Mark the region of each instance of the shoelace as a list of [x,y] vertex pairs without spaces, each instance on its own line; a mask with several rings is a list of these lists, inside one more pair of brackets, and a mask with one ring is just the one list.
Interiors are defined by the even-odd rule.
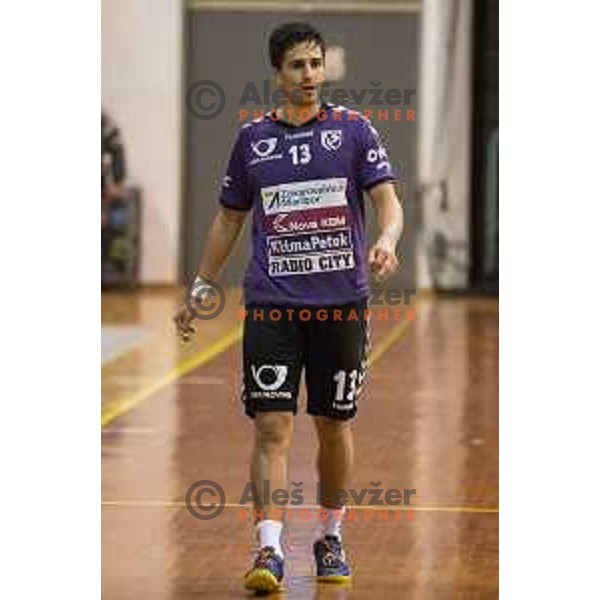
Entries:
[[341,548],[328,540],[324,540],[325,551],[323,556],[323,560],[324,564],[330,567],[336,567],[342,565],[342,559]]
[[275,558],[275,552],[269,547],[265,547],[260,549],[255,562],[255,565],[265,565],[269,559]]

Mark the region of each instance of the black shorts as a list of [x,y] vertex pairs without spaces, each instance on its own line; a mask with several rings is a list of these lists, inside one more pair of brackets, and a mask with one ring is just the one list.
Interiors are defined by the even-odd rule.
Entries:
[[246,414],[251,417],[262,411],[289,411],[296,414],[300,379],[304,368],[307,393],[307,414],[345,420],[355,417],[357,404],[365,379],[368,353],[370,349],[370,324],[364,312],[368,305],[367,298],[340,306],[307,306],[303,307],[247,304],[244,324],[243,355],[244,371],[242,397]]

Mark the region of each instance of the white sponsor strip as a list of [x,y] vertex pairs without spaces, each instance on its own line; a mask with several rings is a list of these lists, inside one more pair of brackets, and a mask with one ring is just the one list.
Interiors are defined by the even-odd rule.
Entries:
[[347,252],[324,253],[318,253],[306,255],[299,255],[292,257],[269,257],[269,275],[273,277],[279,277],[293,275],[300,275],[346,270],[354,268],[355,264],[353,251],[345,251]]
[[349,229],[346,228],[334,231],[318,232],[313,232],[309,234],[273,236],[267,237],[267,244],[270,256],[276,256],[298,254],[304,254],[310,252],[352,249],[353,245],[351,233]]
[[300,182],[282,184],[261,189],[264,213],[269,215],[286,212],[325,207],[344,206],[348,203],[346,195],[347,178],[330,178]]

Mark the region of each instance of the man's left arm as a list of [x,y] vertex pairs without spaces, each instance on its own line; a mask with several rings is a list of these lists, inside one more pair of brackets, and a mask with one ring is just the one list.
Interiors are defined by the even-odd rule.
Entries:
[[[374,206],[376,212],[379,231],[379,236],[369,251],[368,258],[369,266],[376,279],[382,281],[386,279],[398,269],[399,265],[396,249],[402,234],[404,222],[403,209],[394,184],[389,181],[386,181],[375,185],[368,190],[368,194]],[[403,185],[399,184],[400,194],[402,195]]]

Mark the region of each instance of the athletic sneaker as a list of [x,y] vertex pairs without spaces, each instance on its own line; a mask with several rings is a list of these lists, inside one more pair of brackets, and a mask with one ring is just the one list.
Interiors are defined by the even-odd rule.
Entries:
[[313,548],[317,569],[317,578],[319,581],[340,582],[348,581],[351,577],[351,570],[347,562],[341,541],[335,536],[326,535],[323,539],[315,542]]
[[246,590],[264,593],[278,590],[283,579],[284,571],[284,560],[277,554],[272,546],[267,546],[260,549],[257,555],[253,566],[246,574],[244,578],[244,586]]

